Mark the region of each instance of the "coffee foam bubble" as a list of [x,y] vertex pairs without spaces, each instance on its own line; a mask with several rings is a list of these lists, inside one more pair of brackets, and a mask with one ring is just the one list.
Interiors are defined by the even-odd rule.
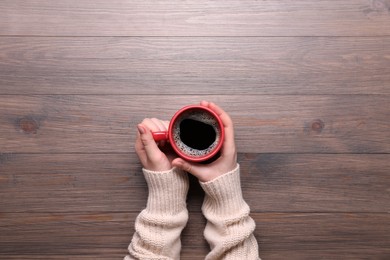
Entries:
[[[184,112],[175,122],[173,126],[173,138],[177,148],[183,153],[189,156],[194,157],[201,157],[205,156],[213,151],[217,146],[220,141],[220,130],[218,122],[216,118],[211,114],[205,111],[193,110],[189,110],[191,111]],[[215,140],[208,148],[201,150],[190,147],[183,142],[180,137],[180,123],[185,119],[190,119],[198,121],[212,126],[216,134]]]

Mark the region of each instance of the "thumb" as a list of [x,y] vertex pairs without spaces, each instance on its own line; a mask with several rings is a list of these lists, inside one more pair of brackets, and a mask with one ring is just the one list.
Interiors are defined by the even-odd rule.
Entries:
[[177,158],[172,161],[172,166],[176,167],[193,175],[199,179],[200,179],[201,175],[201,166],[200,166],[197,164],[186,161],[181,158]]
[[140,138],[146,154],[149,157],[153,157],[156,153],[160,151],[156,143],[153,138],[151,131],[148,128],[141,124],[140,123],[137,127],[140,134]]

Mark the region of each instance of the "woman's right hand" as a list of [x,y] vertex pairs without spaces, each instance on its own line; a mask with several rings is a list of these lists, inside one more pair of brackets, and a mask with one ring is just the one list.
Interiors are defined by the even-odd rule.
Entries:
[[215,104],[207,101],[202,101],[199,105],[207,107],[213,110],[220,118],[223,124],[225,133],[225,137],[221,151],[220,157],[211,163],[207,164],[193,163],[187,161],[181,158],[176,158],[172,163],[172,165],[190,173],[196,177],[202,182],[207,182],[212,180],[220,176],[233,170],[237,167],[237,154],[234,137],[233,123],[229,115],[221,108]]
[[[135,144],[135,150],[138,156],[143,167],[148,170],[153,171],[167,171],[173,168],[171,162],[172,162],[174,155],[170,148],[165,146],[166,142],[165,141],[161,141],[158,143],[153,139],[152,132],[163,131],[167,131],[169,126],[169,121],[164,121],[154,118],[146,118],[137,126],[138,130],[137,138]],[[164,152],[161,150],[163,148]]]

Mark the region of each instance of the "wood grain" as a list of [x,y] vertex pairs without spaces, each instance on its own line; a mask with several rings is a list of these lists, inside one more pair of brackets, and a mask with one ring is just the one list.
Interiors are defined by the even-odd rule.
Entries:
[[[261,154],[239,154],[239,162],[241,166],[241,177],[244,196],[251,208],[252,212],[368,212],[385,213],[390,211],[390,195],[388,191],[390,184],[390,176],[389,155],[359,155]],[[119,212],[129,211],[138,212],[146,206],[147,187],[141,172],[141,167],[135,154],[15,154],[3,155],[0,164],[0,201],[2,201],[2,212],[84,212],[88,211]],[[197,182],[192,178],[188,201],[189,209],[193,212],[199,211],[203,200],[203,192]]]
[[1,14],[0,19],[0,35],[79,36],[378,36],[389,35],[390,29],[389,0],[340,0],[336,2],[329,0],[298,0],[293,2],[279,1],[234,0],[214,1],[209,0],[169,1],[133,1],[117,0],[113,1],[65,0],[59,3],[48,0],[5,0],[0,3]]
[[368,95],[342,96],[300,96],[296,95],[284,96],[168,96],[113,95],[62,96],[0,96],[1,111],[0,116],[0,145],[2,153],[63,153],[82,152],[86,153],[131,152],[137,124],[145,117],[154,117],[169,120],[178,109],[186,105],[196,103],[203,99],[215,101],[230,113],[235,123],[237,144],[240,152],[251,153],[305,153],[309,152],[324,153],[388,153],[390,149],[390,138],[388,115],[389,107],[388,96]]
[[390,37],[338,37],[334,38],[320,37],[275,37],[269,38],[247,37],[207,37],[194,39],[187,37],[137,37],[133,38],[93,37],[70,38],[52,37],[0,37],[0,94],[161,94],[178,95],[219,94],[222,88],[225,94],[361,94],[390,94],[390,89],[387,84],[390,80],[390,47]]
[[[314,259],[318,254],[317,250],[321,247],[322,256],[333,259],[342,256],[348,259],[365,259],[369,258],[384,259],[389,253],[390,218],[388,214],[340,214],[336,213],[328,214],[268,213],[251,213],[257,224],[255,235],[259,242],[261,250],[261,257],[269,259],[281,259],[290,257],[294,259]],[[49,257],[56,255],[60,258],[64,256],[74,255],[82,260],[92,255],[97,255],[103,259],[126,254],[125,249],[130,241],[136,214],[132,213],[77,213],[53,214],[42,213],[32,214],[16,213],[0,215],[0,228],[1,232],[0,241],[0,257],[7,257],[17,250],[21,256],[38,255]],[[182,236],[183,249],[182,253],[183,259],[203,259],[207,251],[202,234],[205,223],[204,217],[197,213],[193,213]]]
[[[0,259],[122,259],[134,231],[135,217],[146,206],[147,188],[133,146],[137,124],[145,117],[168,119],[182,106],[208,100],[218,103],[232,116],[235,126],[243,192],[257,226],[255,235],[259,242],[261,259],[363,259],[390,259],[390,166],[389,162],[390,150],[390,0],[298,0],[294,1],[278,0],[197,0],[143,1],[63,0],[2,0],[0,8]],[[182,236],[183,246],[181,260],[203,259],[209,250],[202,234],[206,222],[201,213],[203,191],[195,178],[190,176],[190,190],[187,201],[191,218]]]

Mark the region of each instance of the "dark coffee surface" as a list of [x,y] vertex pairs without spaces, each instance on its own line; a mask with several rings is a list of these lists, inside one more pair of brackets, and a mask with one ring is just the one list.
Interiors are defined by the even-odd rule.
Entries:
[[214,128],[210,125],[197,120],[191,119],[184,119],[180,124],[180,138],[183,143],[190,147],[198,150],[202,150],[206,149],[212,145],[216,139],[216,133]]
[[189,156],[196,157],[201,157],[209,154],[218,146],[220,139],[220,129],[217,121],[214,116],[206,111],[194,109],[196,110],[190,110],[180,115],[173,125],[173,135],[174,143],[178,150]]

